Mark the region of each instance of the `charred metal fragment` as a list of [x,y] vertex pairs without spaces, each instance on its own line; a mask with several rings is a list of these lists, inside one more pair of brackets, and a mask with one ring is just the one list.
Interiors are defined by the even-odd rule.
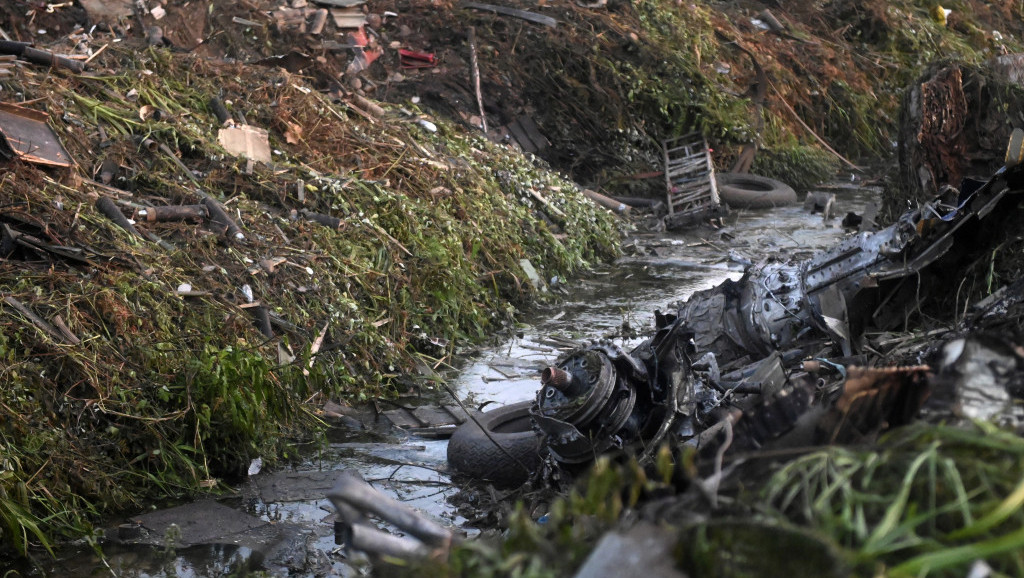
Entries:
[[[906,312],[919,305],[931,275],[939,276],[991,249],[1004,225],[1019,217],[1019,193],[1024,191],[1024,167],[1009,162],[986,182],[969,182],[906,214],[891,226],[874,232],[863,231],[801,262],[764,261],[749,265],[741,278],[692,295],[675,313],[655,312],[655,334],[629,352],[604,342],[574,351],[543,371],[540,388],[530,414],[557,466],[585,463],[614,448],[631,449],[641,463],[650,462],[664,441],[695,444],[703,451],[721,444],[742,449],[757,449],[767,445],[843,443],[864,439],[887,427],[905,423],[915,416],[930,392],[927,366],[857,369],[865,329],[882,328],[906,318]],[[801,360],[813,359],[810,375],[799,367]],[[989,310],[1010,306],[1004,298],[989,305]],[[1024,150],[1024,131],[1020,131],[1018,148]],[[831,384],[823,378],[834,374]]]

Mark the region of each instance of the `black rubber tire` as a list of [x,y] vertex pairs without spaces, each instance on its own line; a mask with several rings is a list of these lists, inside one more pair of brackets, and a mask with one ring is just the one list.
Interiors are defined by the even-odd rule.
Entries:
[[723,173],[715,175],[718,189],[721,200],[733,208],[768,208],[797,203],[797,195],[793,188],[779,181],[762,176],[744,173]]
[[[447,452],[449,465],[460,474],[480,480],[488,481],[500,486],[514,486],[524,483],[539,464],[542,441],[542,435],[533,429],[529,413],[533,401],[526,401],[505,406],[476,415],[480,425],[469,419],[454,431],[449,441]],[[490,437],[481,430],[480,426],[486,429]]]

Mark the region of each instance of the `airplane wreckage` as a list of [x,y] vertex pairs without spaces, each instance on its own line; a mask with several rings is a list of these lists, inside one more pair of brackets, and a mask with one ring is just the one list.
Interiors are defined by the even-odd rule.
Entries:
[[743,277],[694,294],[672,314],[655,313],[655,334],[630,351],[604,341],[573,351],[543,371],[536,399],[486,412],[456,428],[448,448],[449,463],[458,473],[503,485],[516,485],[554,470],[571,471],[612,450],[630,451],[641,463],[650,462],[663,443],[694,444],[700,451],[758,449],[798,435],[802,443],[851,442],[914,418],[928,394],[928,366],[869,368],[862,344],[865,332],[889,330],[901,325],[934,287],[948,286],[949,276],[991,250],[1016,217],[1024,190],[1024,166],[1021,162],[1024,131],[1016,129],[1011,139],[1006,162],[987,182],[965,180],[961,188],[946,187],[935,199],[901,216],[894,224],[877,231],[859,233],[799,263],[769,259],[747,267]]

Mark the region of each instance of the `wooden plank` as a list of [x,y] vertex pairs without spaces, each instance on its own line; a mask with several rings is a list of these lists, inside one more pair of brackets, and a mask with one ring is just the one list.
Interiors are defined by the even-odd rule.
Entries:
[[680,161],[678,162],[670,162],[667,168],[670,171],[694,171],[699,170],[702,174],[706,174],[705,165],[706,161],[701,158],[700,159]]
[[684,197],[680,197],[673,199],[673,203],[677,206],[681,204],[696,202],[707,202],[710,200],[709,196],[698,192],[698,193],[691,194]]
[[520,125],[518,121],[514,121],[507,126],[512,135],[524,152],[533,153],[537,152],[538,150],[529,137]]
[[542,151],[548,148],[551,145],[544,135],[540,131],[534,120],[529,115],[522,115],[517,119],[520,125],[535,146],[537,150]]
[[700,190],[709,191],[708,183],[704,182],[696,181],[694,182],[686,183],[682,185],[678,185],[674,186],[670,194],[673,195],[677,195],[692,192],[690,191]]

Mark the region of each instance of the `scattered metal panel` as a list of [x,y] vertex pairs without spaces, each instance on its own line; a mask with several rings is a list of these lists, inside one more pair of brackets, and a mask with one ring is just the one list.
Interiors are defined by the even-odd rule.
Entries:
[[714,170],[706,141],[700,133],[695,132],[679,137],[663,141],[663,157],[667,194],[668,215],[666,224],[670,228],[687,224],[713,214],[720,209],[720,200],[714,176]]
[[23,160],[30,163],[52,166],[69,167],[72,163],[70,156],[60,142],[56,134],[47,123],[49,117],[47,113],[6,103],[0,103],[0,134],[6,141],[5,145],[0,147],[4,152],[4,156],[9,156],[12,151]]
[[395,426],[412,433],[425,437],[448,438],[456,427],[469,419],[466,410],[457,405],[439,405],[441,406],[401,407],[383,412],[384,416],[388,418]]

